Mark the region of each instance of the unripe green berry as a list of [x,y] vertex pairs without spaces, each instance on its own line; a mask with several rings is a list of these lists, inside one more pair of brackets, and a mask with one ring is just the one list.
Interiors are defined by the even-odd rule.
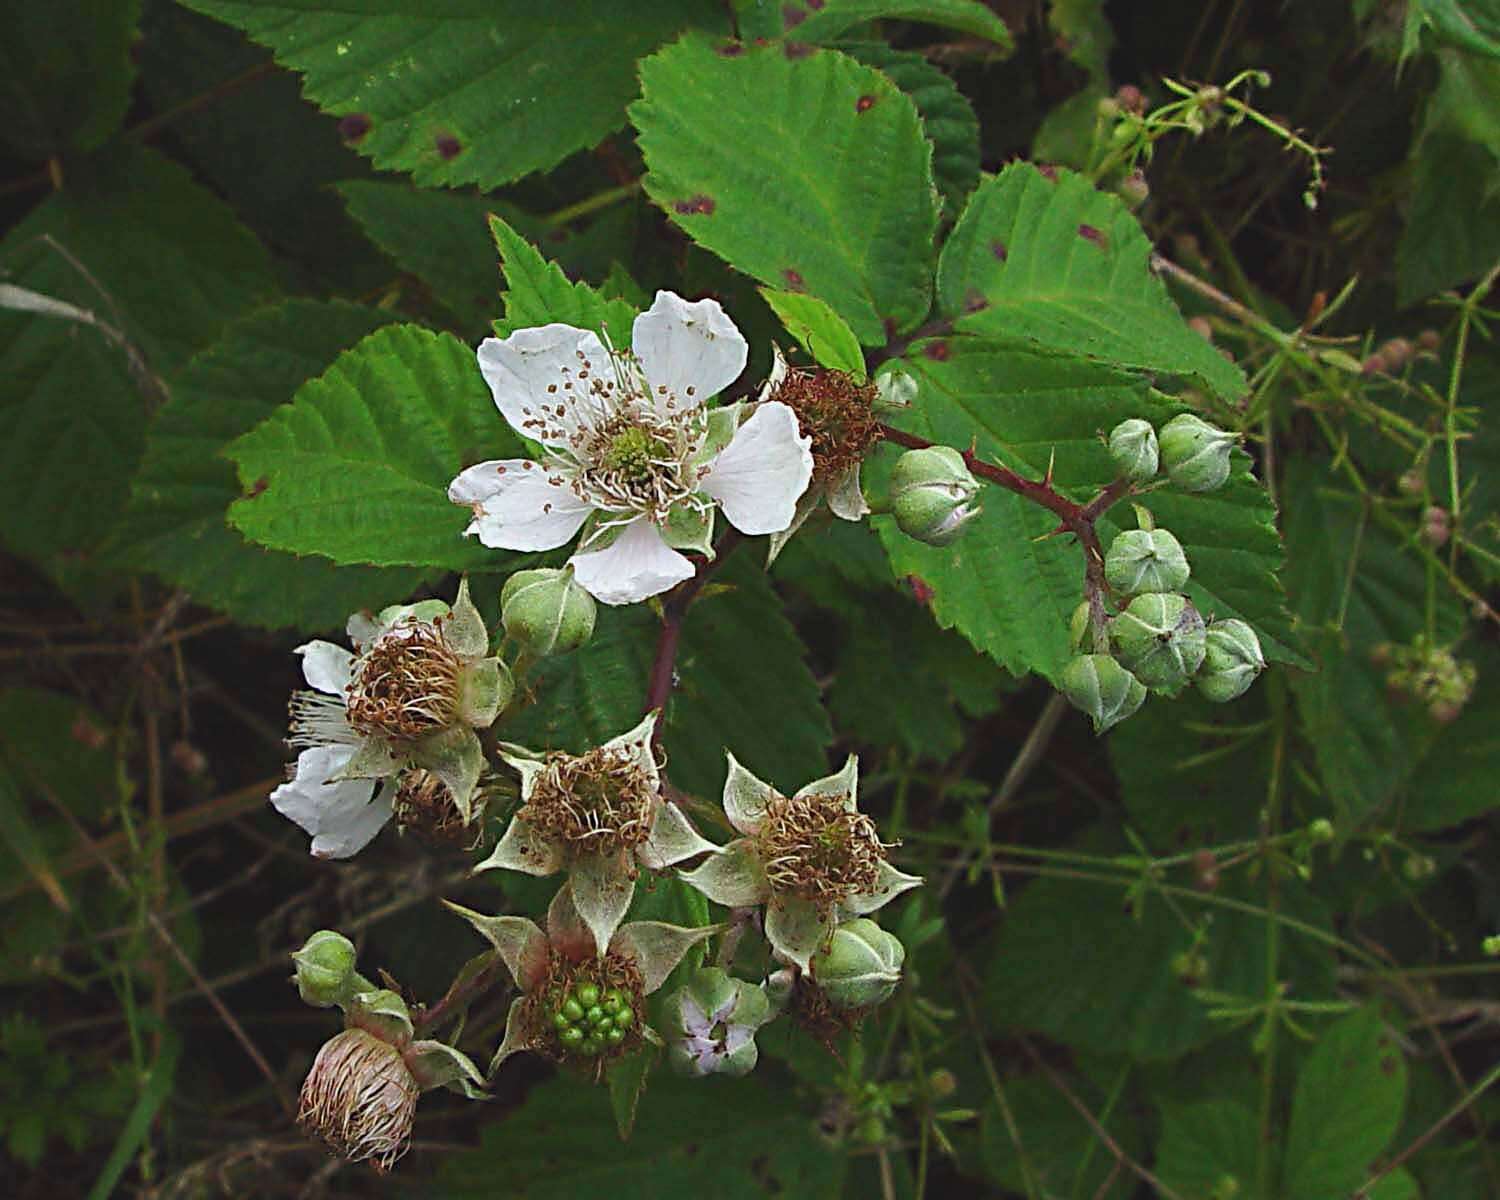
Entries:
[[571,1027],[571,1021],[561,1010],[553,1014],[553,1024],[559,1031]]
[[585,1018],[589,1025],[593,1026],[597,1026],[607,1019],[607,1015],[602,1007],[596,1004],[590,1007],[585,1014]]
[[634,1023],[635,1017],[633,1010],[629,1007],[622,1007],[619,1011],[614,1014],[612,1018],[613,1023],[616,1028],[622,1030],[626,1030]]
[[1136,597],[1110,624],[1111,641],[1124,666],[1149,689],[1169,695],[1176,695],[1204,662],[1206,642],[1205,627],[1201,617],[1186,597],[1172,593],[1149,593]]
[[905,452],[893,468],[890,478],[890,496],[891,510],[898,526],[906,535],[930,545],[947,546],[958,538],[967,524],[979,515],[979,510],[969,506],[980,487],[958,451],[946,446],[934,446]]
[[1090,717],[1096,733],[1102,733],[1137,711],[1146,698],[1146,688],[1109,654],[1077,655],[1065,665],[1059,677],[1059,689],[1071,703]]
[[570,1025],[559,1031],[559,1041],[566,1047],[578,1047],[585,1037],[584,1031],[576,1025]]
[[1111,588],[1125,596],[1144,593],[1177,591],[1185,585],[1190,575],[1190,568],[1184,552],[1176,537],[1165,529],[1137,529],[1124,532],[1116,536],[1105,557],[1105,576]]
[[1222,703],[1235,699],[1246,691],[1265,667],[1265,661],[1257,635],[1246,622],[1231,618],[1210,622],[1205,633],[1205,654],[1202,666],[1194,680],[1195,687],[1210,701]]
[[563,1002],[560,1010],[561,1014],[570,1022],[577,1022],[583,1019],[586,1011],[576,998],[570,997]]
[[578,986],[574,992],[574,997],[585,1011],[595,1006],[598,1002],[600,995],[600,989],[594,983],[585,983]]
[[596,618],[596,601],[574,580],[571,566],[560,569],[542,568],[517,572],[507,579],[501,594],[501,619],[507,635],[519,643],[526,652],[537,657],[567,653],[585,644],[592,635]]
[[1231,464],[1229,452],[1238,439],[1236,435],[1219,429],[1191,414],[1181,414],[1167,422],[1160,431],[1159,442],[1161,465],[1174,485],[1188,492],[1207,492],[1222,486],[1228,480]]
[[1108,441],[1109,452],[1121,475],[1134,482],[1141,483],[1148,481],[1157,474],[1159,466],[1159,454],[1157,436],[1149,422],[1137,417],[1120,422],[1110,433]]
[[1500,957],[1500,935],[1490,935],[1483,940],[1482,947],[1483,953],[1488,957]]
[[578,1049],[580,1053],[586,1056],[596,1056],[603,1050],[603,1044],[599,1039],[592,1036],[587,1036],[578,1045]]
[[600,1004],[606,1012],[612,1015],[618,1012],[625,1005],[625,996],[616,989],[609,989],[601,999]]
[[1335,828],[1332,822],[1326,818],[1317,818],[1308,825],[1308,835],[1313,841],[1322,843],[1331,842],[1335,836]]
[[810,963],[812,978],[830,1003],[840,1009],[866,1008],[882,1003],[892,995],[900,981],[906,951],[900,940],[867,918],[857,918],[838,926],[826,947],[813,955]]
[[618,1046],[624,1041],[626,1034],[624,1029],[617,1027],[610,1027],[604,1032],[603,1036],[606,1043],[611,1046]]

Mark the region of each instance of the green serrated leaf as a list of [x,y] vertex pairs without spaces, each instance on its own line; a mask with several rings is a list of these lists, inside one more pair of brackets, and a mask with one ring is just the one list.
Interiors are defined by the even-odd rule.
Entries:
[[1405,1102],[1407,1070],[1402,1054],[1375,1007],[1365,1007],[1338,1020],[1324,1031],[1298,1077],[1284,1156],[1281,1193],[1291,1200],[1324,1200],[1349,1193],[1365,1179],[1370,1166],[1387,1145],[1399,1125]]
[[988,334],[1124,368],[1194,378],[1228,400],[1238,399],[1247,390],[1242,372],[1186,325],[1162,284],[1149,270],[1150,241],[1119,198],[1096,191],[1087,178],[1060,167],[1045,173],[1028,163],[1015,163],[981,183],[943,249],[938,268],[938,301],[941,311],[955,319],[960,330]]
[[785,37],[799,41],[826,42],[868,22],[888,18],[915,21],[955,29],[995,43],[998,51],[1007,53],[1014,45],[1009,29],[995,13],[977,0],[794,0],[779,4],[761,0],[752,7],[741,9],[740,24],[742,37]]
[[636,308],[623,299],[607,299],[589,284],[571,282],[558,265],[545,259],[537,249],[499,217],[491,217],[490,228],[499,253],[506,286],[504,293],[505,317],[495,323],[495,331],[503,337],[520,328],[539,326],[555,322],[593,330],[604,329],[615,347],[629,347]]
[[420,184],[456,186],[475,183],[486,189],[553,166],[578,149],[593,146],[622,124],[625,104],[637,94],[636,61],[690,26],[722,27],[722,9],[712,0],[659,0],[623,15],[614,0],[573,0],[543,9],[519,0],[285,0],[280,4],[243,0],[186,0],[187,6],[235,25],[272,50],[280,63],[305,74],[304,94],[323,110],[340,116],[358,114],[370,122],[356,146],[380,168],[410,172]]
[[1460,48],[1493,58],[1500,58],[1500,5],[1491,0],[1414,0],[1413,6],[1423,22],[1442,40]]
[[919,53],[894,49],[883,41],[839,43],[836,48],[865,64],[881,70],[912,99],[920,115],[925,134],[933,145],[933,173],[945,201],[945,214],[950,217],[959,212],[978,181],[980,165],[979,125],[971,104],[950,77]]
[[866,376],[864,357],[857,340],[847,325],[830,306],[815,296],[760,287],[760,292],[787,330],[818,364],[852,374],[862,382]]
[[[1002,463],[1032,479],[1042,478],[1051,462],[1056,484],[1076,500],[1086,500],[1116,476],[1102,435],[1122,419],[1140,416],[1159,424],[1173,412],[1133,374],[1076,359],[1044,354],[994,341],[963,336],[917,344],[907,362],[920,383],[915,403],[899,420],[904,427],[938,443],[961,447],[976,443],[980,457]],[[981,515],[952,547],[933,548],[904,537],[889,520],[876,522],[897,576],[915,575],[934,588],[933,612],[941,625],[958,629],[976,646],[1014,673],[1037,671],[1052,679],[1068,658],[1068,620],[1083,594],[1083,559],[1071,539],[1050,536],[1057,522],[1045,509],[991,485],[980,492]],[[1259,631],[1268,658],[1299,664],[1276,577],[1282,556],[1269,499],[1237,455],[1234,477],[1219,493],[1191,496],[1165,491],[1152,493],[1151,507],[1183,544],[1194,572],[1187,592],[1205,613],[1245,618]],[[1119,527],[1103,519],[1098,528],[1106,546]]]
[[1167,1106],[1162,1113],[1162,1130],[1155,1170],[1162,1183],[1185,1197],[1252,1196],[1256,1187],[1259,1156],[1259,1125],[1256,1113],[1235,1100],[1212,1100],[1194,1104]]
[[340,564],[403,565],[465,569],[518,561],[462,536],[471,514],[448,500],[445,489],[462,468],[480,460],[521,455],[521,445],[499,417],[470,349],[452,337],[407,324],[379,329],[339,357],[325,373],[300,387],[290,403],[228,447],[246,495],[230,508],[230,522],[246,536],[270,548],[327,557]]
[[61,0],[45,6],[21,4],[6,7],[4,37],[0,39],[0,110],[8,115],[0,125],[0,139],[27,159],[49,158],[67,149],[89,150],[98,146],[119,126],[128,108],[135,71],[130,52],[141,8],[140,0]]
[[[641,63],[643,99],[630,107],[647,165],[646,191],[689,236],[740,270],[775,288],[805,291],[831,304],[865,345],[883,344],[890,333],[912,327],[926,315],[930,301],[931,249],[936,220],[931,164],[932,152],[913,102],[882,74],[831,50],[789,54],[780,46],[751,47],[690,36]],[[708,96],[754,96],[754,103],[704,104]]]
[[223,338],[170,380],[171,399],[154,418],[116,555],[137,567],[152,571],[192,594],[195,602],[223,610],[242,622],[271,627],[294,625],[311,630],[340,626],[350,612],[367,607],[377,608],[410,594],[426,577],[418,570],[335,566],[323,560],[266,550],[252,544],[225,523],[229,506],[241,494],[232,465],[219,455],[226,446],[275,412],[306,380],[324,371],[340,352],[395,318],[391,314],[346,304],[299,300],[256,312],[230,327]]
[[841,1194],[846,1155],[832,1152],[817,1131],[815,1115],[801,1110],[786,1094],[752,1077],[734,1081],[732,1087],[714,1087],[715,1081],[685,1081],[658,1074],[647,1093],[629,1142],[619,1143],[609,1100],[602,1089],[581,1088],[576,1080],[555,1079],[528,1091],[526,1104],[505,1119],[486,1126],[478,1150],[444,1156],[439,1177],[444,1200],[488,1199],[495,1195],[496,1181],[528,1200],[570,1200],[583,1195],[608,1193],[622,1197],[671,1197],[710,1194],[722,1200],[767,1200],[771,1197],[835,1197]]
[[148,405],[162,399],[161,380],[216,336],[226,322],[276,293],[266,251],[235,223],[228,207],[193,182],[187,171],[147,150],[122,147],[71,168],[67,187],[38,206],[0,245],[0,272],[7,282],[90,312],[121,333],[131,350],[78,321],[0,310],[0,417],[8,431],[0,457],[0,536],[11,548],[57,570],[69,570],[104,541],[123,512],[130,478],[143,448]]

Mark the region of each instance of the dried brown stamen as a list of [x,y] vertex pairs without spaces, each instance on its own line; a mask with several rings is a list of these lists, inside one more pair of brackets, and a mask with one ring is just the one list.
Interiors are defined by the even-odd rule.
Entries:
[[871,818],[848,809],[848,795],[817,793],[801,797],[776,796],[767,804],[766,817],[757,836],[768,880],[773,892],[790,893],[828,909],[856,894],[875,891],[886,852]]
[[424,769],[417,768],[405,771],[400,776],[394,804],[394,817],[401,832],[412,834],[430,845],[460,847],[472,850],[482,837],[482,798],[476,793],[470,819],[467,823],[455,802],[451,790],[437,775]]
[[414,1112],[420,1089],[397,1048],[358,1028],[344,1030],[322,1046],[302,1087],[297,1118],[300,1125],[350,1161],[370,1160],[375,1169],[385,1173],[409,1148]]
[[551,756],[544,771],[537,777],[530,797],[518,814],[541,832],[563,840],[578,850],[591,853],[608,853],[636,847],[649,837],[660,803],[659,783],[640,765],[633,748],[599,747],[581,756],[558,754]]
[[848,374],[837,370],[790,368],[769,399],[788,404],[796,414],[801,431],[812,438],[813,483],[828,483],[860,463],[881,436],[879,423],[872,412],[876,391],[874,384],[861,384]]
[[452,724],[458,709],[462,665],[437,624],[409,619],[379,638],[357,663],[355,677],[348,690],[348,721],[360,733],[401,741],[414,741]]
[[798,975],[788,1002],[787,1013],[794,1022],[837,1059],[835,1044],[844,1033],[858,1030],[870,1009],[840,1009],[831,1003],[824,992],[809,977]]

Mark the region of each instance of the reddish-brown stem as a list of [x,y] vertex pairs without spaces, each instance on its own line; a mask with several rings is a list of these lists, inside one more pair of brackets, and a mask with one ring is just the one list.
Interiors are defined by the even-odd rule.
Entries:
[[502,972],[502,963],[497,953],[494,963],[467,979],[455,982],[440,1000],[431,1005],[416,1012],[412,1019],[415,1032],[418,1037],[437,1028],[445,1021],[455,1016],[460,1009],[478,995],[491,987]]
[[[1128,479],[1120,478],[1105,487],[1087,504],[1079,505],[1054,489],[1050,477],[1033,481],[1002,465],[983,460],[972,450],[961,450],[962,457],[972,473],[1052,512],[1059,519],[1059,530],[1074,534],[1083,549],[1085,560],[1086,594],[1090,605],[1091,623],[1097,638],[1101,636],[1106,615],[1102,604],[1107,585],[1104,576],[1104,556],[1096,527],[1097,520],[1115,503],[1130,493],[1132,485]],[[886,440],[909,449],[925,449],[934,445],[929,440],[882,424],[881,433]]]
[[[711,576],[743,539],[743,535],[731,526],[719,540],[713,558],[699,561],[694,575],[671,591],[663,604],[662,626],[650,671],[643,713],[664,708],[672,691],[682,623],[687,611]],[[658,724],[652,742],[659,742],[662,727]]]

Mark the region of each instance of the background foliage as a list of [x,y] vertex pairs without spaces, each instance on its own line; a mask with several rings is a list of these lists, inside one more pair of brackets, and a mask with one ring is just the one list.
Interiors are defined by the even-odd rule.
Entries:
[[[491,1195],[970,1196],[1481,1200],[1500,1193],[1496,959],[1483,946],[1500,928],[1495,585],[1500,581],[1500,361],[1489,333],[1500,237],[1500,10],[1489,0],[1309,0],[1305,3],[898,0],[560,0],[71,0],[8,6],[0,54],[0,516],[0,784],[1,1190],[18,1197]],[[618,1142],[606,1093],[522,1059],[506,1065],[490,1104],[424,1099],[413,1153],[392,1179],[337,1164],[296,1132],[284,1107],[331,1024],[287,987],[288,953],[315,927],[343,928],[415,998],[433,1000],[477,947],[436,899],[537,914],[548,894],[389,834],[353,863],[311,863],[300,833],[270,812],[298,643],[363,607],[450,589],[462,569],[491,619],[504,575],[533,561],[468,542],[444,488],[461,465],[519,451],[472,365],[478,337],[551,321],[606,327],[620,344],[657,287],[719,298],[753,344],[743,395],[795,339],[840,365],[912,374],[920,399],[898,424],[1088,499],[1115,474],[1098,434],[1122,418],[1195,410],[1246,436],[1230,486],[1205,498],[1154,492],[1146,503],[1188,550],[1198,607],[1253,622],[1274,668],[1237,704],[1156,700],[1100,741],[1051,691],[1082,585],[1080,554],[1040,507],[993,487],[963,541],[944,551],[906,540],[890,521],[810,523],[766,574],[757,549],[741,550],[686,618],[665,742],[672,781],[697,805],[722,785],[722,749],[785,789],[858,750],[869,807],[928,886],[893,905],[888,923],[908,946],[908,982],[862,1032],[827,1048],[772,1026],[754,1078],[692,1085],[653,1075],[631,1140]],[[587,648],[544,665],[507,739],[579,748],[635,723],[658,622],[640,607],[605,611]],[[1421,640],[1477,668],[1468,703],[1440,712],[1392,682],[1391,649]],[[496,993],[472,1011],[462,1043],[487,1059],[510,997]],[[1099,525],[1104,542],[1133,520],[1123,505]],[[1206,95],[1252,69],[1270,81]]]

